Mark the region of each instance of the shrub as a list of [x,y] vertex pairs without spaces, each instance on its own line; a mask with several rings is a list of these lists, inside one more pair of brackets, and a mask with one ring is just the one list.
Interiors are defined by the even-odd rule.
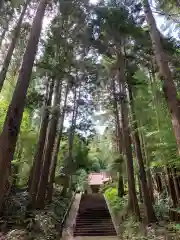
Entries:
[[114,214],[116,214],[121,210],[122,210],[126,203],[126,201],[125,197],[122,198],[118,197],[118,195],[117,188],[109,187],[111,188],[109,188],[105,191],[105,195],[107,200],[109,203],[112,210]]
[[159,195],[158,199],[157,197],[154,205],[153,205],[156,216],[158,219],[159,220],[163,220],[165,216],[169,216],[168,215],[170,203],[170,201],[168,197],[164,197],[166,196],[164,194],[160,195]]
[[60,220],[61,219],[62,219],[70,203],[71,198],[64,198],[62,197],[56,200],[52,203],[53,207],[53,211],[56,219]]
[[100,191],[101,193],[105,193],[106,190],[110,188],[116,188],[117,187],[117,183],[113,182],[108,182],[106,183],[100,187]]

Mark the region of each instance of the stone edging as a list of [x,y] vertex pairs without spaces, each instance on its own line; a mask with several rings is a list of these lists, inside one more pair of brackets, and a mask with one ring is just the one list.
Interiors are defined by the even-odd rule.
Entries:
[[106,198],[105,194],[103,194],[105,200],[110,214],[116,233],[118,237],[119,233],[119,227],[117,223],[115,222],[117,222],[113,213],[111,210],[110,204],[109,203],[107,199]]

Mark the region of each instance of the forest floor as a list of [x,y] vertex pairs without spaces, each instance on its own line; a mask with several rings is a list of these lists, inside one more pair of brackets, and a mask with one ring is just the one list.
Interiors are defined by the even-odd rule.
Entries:
[[141,216],[144,216],[144,221],[142,222],[138,222],[131,216],[127,216],[127,213],[123,212],[118,216],[115,217],[115,222],[117,226],[119,239],[124,240],[128,240],[126,239],[133,240],[180,240],[180,224],[168,221],[159,221],[158,223],[147,225],[145,221],[145,215],[146,214],[142,213],[143,209],[141,206]]
[[123,222],[120,227],[119,239],[124,240],[130,239],[133,240],[158,240],[180,240],[180,232],[177,231],[173,228],[171,228],[169,223],[161,222],[158,224],[154,224],[150,226],[147,226],[141,223],[133,221],[132,218],[129,218]]
[[[0,230],[0,240],[51,240],[60,239],[60,235],[61,223],[68,206],[69,206],[72,196],[71,194],[65,198],[61,196],[60,191],[58,191],[54,194],[52,203],[48,205],[44,210],[35,211],[31,211],[27,217],[26,213],[25,206],[21,206],[21,208],[18,206],[13,206],[15,202],[15,196],[12,196],[12,200],[11,205],[12,205],[12,210],[10,205],[8,205],[8,209],[11,209],[7,212],[9,215],[1,219]],[[16,207],[18,209],[16,212]]]

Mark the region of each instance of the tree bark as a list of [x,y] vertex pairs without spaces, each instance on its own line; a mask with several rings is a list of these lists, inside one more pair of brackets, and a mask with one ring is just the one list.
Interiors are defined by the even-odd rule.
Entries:
[[163,189],[162,184],[161,177],[159,173],[156,173],[155,175],[155,179],[157,187],[157,191],[160,193],[162,193]]
[[130,86],[128,86],[130,100],[130,104],[131,108],[133,125],[134,135],[135,144],[136,154],[137,159],[139,167],[139,176],[142,189],[143,200],[145,207],[146,214],[148,223],[157,221],[154,211],[151,199],[149,193],[148,189],[146,173],[145,169],[143,156],[141,148],[140,137],[139,138],[138,127],[135,112],[133,100],[134,99],[133,96],[132,90]]
[[60,129],[57,138],[55,146],[53,153],[51,166],[50,170],[50,174],[48,188],[47,199],[50,203],[52,201],[53,187],[53,183],[55,178],[55,174],[58,157],[58,154],[60,146],[60,144],[62,136],[64,120],[66,110],[67,98],[69,89],[69,85],[68,83],[66,88],[65,95],[65,96],[63,109],[61,118],[60,123]]
[[174,184],[175,192],[176,194],[177,204],[179,204],[180,198],[179,186],[178,183],[175,169],[173,167],[172,170],[171,169]]
[[75,87],[74,94],[74,104],[73,113],[71,125],[70,130],[69,137],[68,142],[69,140],[69,159],[72,159],[72,155],[73,145],[75,130],[76,126],[76,122],[78,111],[78,100],[80,100],[80,88],[79,90],[79,94],[77,99],[77,91]]
[[119,197],[123,197],[125,193],[124,188],[124,182],[123,177],[119,171],[119,173],[118,176],[119,174],[118,179],[118,195]]
[[139,175],[138,177],[138,181],[139,195],[139,199],[141,203],[143,203],[143,199],[142,190],[140,179]]
[[1,148],[0,155],[0,207],[1,207],[5,192],[6,185],[8,181],[9,173],[11,166],[11,162],[13,158],[16,144],[20,128],[20,126],[24,109],[27,92],[29,86],[32,69],[38,46],[39,39],[42,26],[42,22],[45,10],[47,4],[47,0],[41,0],[37,10],[36,15],[34,19],[30,35],[28,42],[27,47],[24,54],[22,64],[18,78],[15,90],[10,104],[8,110],[4,124],[2,132],[0,136],[0,150]]
[[[75,85],[74,87],[74,101],[73,112],[71,124],[69,131],[68,142],[68,157],[66,158],[65,165],[65,173],[68,177],[68,184],[69,191],[71,190],[72,180],[72,176],[75,170],[74,168],[73,157],[73,146],[75,133],[76,127],[76,123],[78,112],[79,105],[78,102],[80,99],[81,88],[79,86],[78,94],[78,98],[77,95],[77,89]],[[64,187],[64,192],[66,195],[67,191],[67,187]]]
[[23,9],[17,24],[14,30],[14,34],[6,56],[3,63],[2,69],[0,73],[0,91],[1,93],[6,76],[8,69],[13,53],[14,50],[19,36],[20,34],[21,27],[23,19],[25,15],[26,10],[30,1],[31,0],[27,0],[23,7]]
[[144,157],[146,165],[146,171],[147,181],[148,189],[152,204],[153,202],[154,204],[154,196],[153,191],[154,193],[153,187],[152,176],[149,163],[148,155],[146,149],[144,137],[143,138],[142,134],[140,135],[142,148],[142,153]]
[[61,82],[58,78],[55,83],[54,103],[53,104],[53,112],[51,122],[49,123],[49,127],[47,137],[47,142],[45,147],[45,151],[43,157],[43,163],[40,180],[39,182],[38,191],[36,199],[35,207],[38,209],[43,209],[45,205],[46,193],[48,185],[48,181],[50,168],[52,158],[52,154],[54,146],[56,135],[57,127],[59,118],[60,104],[61,95],[62,87],[62,80]]
[[39,135],[38,143],[37,144],[36,151],[34,156],[34,160],[32,170],[32,175],[31,184],[29,187],[29,192],[31,196],[32,202],[32,208],[34,208],[35,207],[37,190],[38,188],[38,183],[40,178],[42,161],[43,152],[45,144],[46,137],[48,124],[49,122],[49,108],[51,105],[53,90],[54,84],[54,80],[51,80],[50,85],[49,89],[48,87],[47,90],[46,97],[44,107],[42,119]]
[[170,195],[172,200],[173,205],[174,209],[177,205],[177,200],[175,191],[174,184],[170,168],[166,168],[168,179],[167,177],[168,182],[168,186]]
[[[113,78],[112,83],[113,94],[114,102],[113,106],[114,110],[114,113],[116,121],[117,131],[117,138],[118,148],[119,154],[122,154],[123,153],[122,138],[123,140],[122,133],[120,125],[120,122],[118,106],[116,95],[115,85],[115,81]],[[118,173],[118,196],[120,197],[124,196],[125,191],[124,190],[124,182],[123,178],[122,173],[120,170]]]
[[143,0],[144,6],[144,10],[146,18],[146,20],[149,26],[152,45],[156,58],[157,63],[160,71],[161,79],[163,82],[163,89],[171,117],[172,124],[178,148],[179,153],[180,155],[180,110],[178,104],[178,100],[176,87],[173,81],[172,74],[170,70],[167,57],[163,49],[161,41],[161,37],[156,25],[156,23],[151,10],[148,0]]
[[68,142],[68,155],[67,162],[65,164],[65,168],[66,174],[70,176],[71,175],[73,171],[72,162],[73,158],[72,154],[73,150],[73,145],[75,132],[76,126],[76,122],[78,111],[78,106],[79,108],[78,101],[80,98],[80,90],[79,88],[78,97],[77,96],[77,90],[75,85],[74,92],[74,100],[73,113],[72,117],[71,124],[69,131]]
[[135,182],[134,171],[133,162],[133,158],[131,144],[130,132],[129,128],[128,111],[126,98],[125,81],[125,75],[124,73],[125,69],[124,58],[122,54],[123,53],[119,53],[118,58],[119,67],[118,71],[119,89],[120,87],[121,113],[122,123],[124,140],[124,144],[127,161],[127,167],[128,181],[129,201],[130,205],[132,205],[132,210],[136,217],[140,220],[140,212],[136,193]]

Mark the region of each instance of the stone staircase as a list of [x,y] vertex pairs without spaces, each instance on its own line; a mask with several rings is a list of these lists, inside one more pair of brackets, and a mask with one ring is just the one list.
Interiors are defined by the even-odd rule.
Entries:
[[103,195],[98,193],[96,194],[86,194],[82,195],[76,220],[76,225],[74,231],[74,237],[79,236],[117,236],[114,226],[105,200]]

